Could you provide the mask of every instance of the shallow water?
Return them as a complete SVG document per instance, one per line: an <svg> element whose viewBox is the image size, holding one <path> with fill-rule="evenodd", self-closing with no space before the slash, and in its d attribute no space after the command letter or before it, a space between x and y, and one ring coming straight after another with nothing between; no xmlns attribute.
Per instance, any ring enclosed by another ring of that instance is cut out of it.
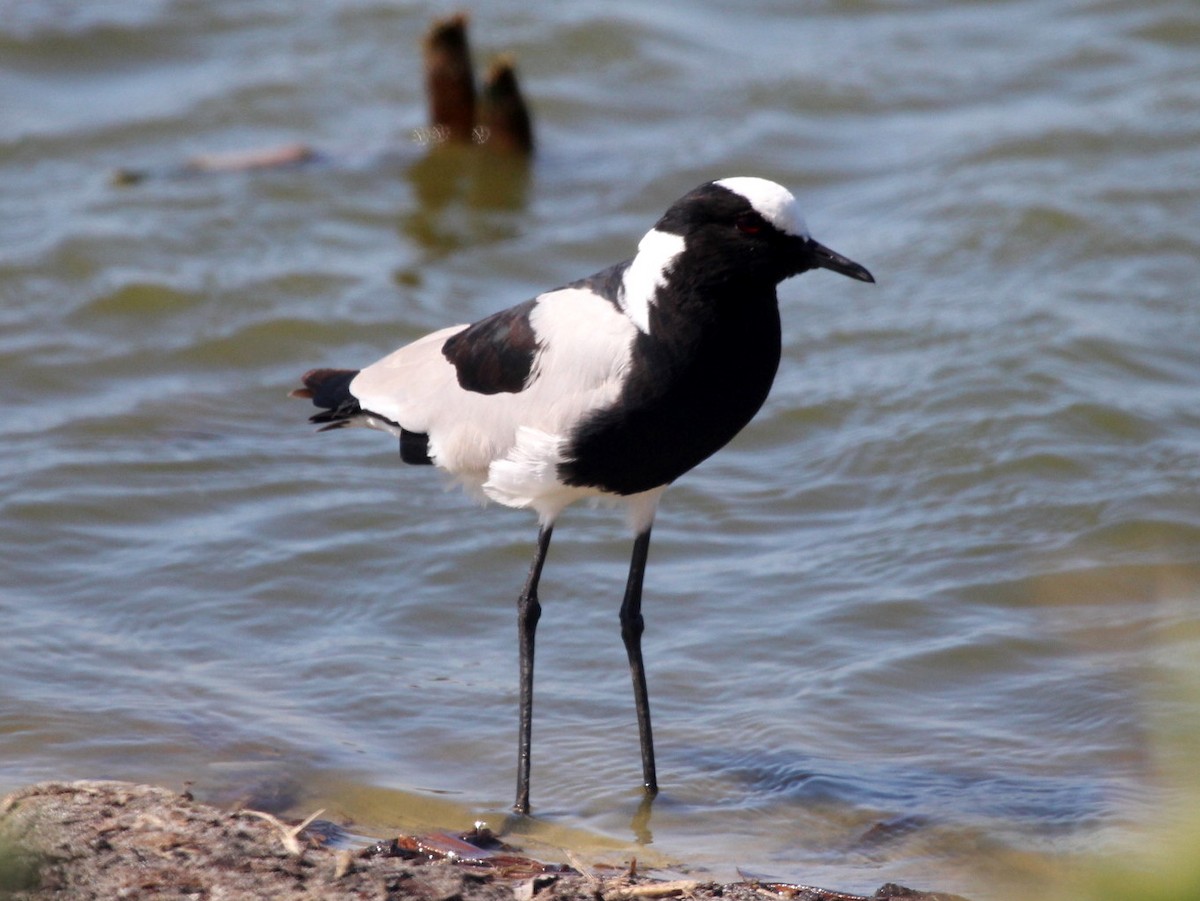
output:
<svg viewBox="0 0 1200 901"><path fill-rule="evenodd" d="M746 433L668 492L657 524L647 584L645 640L663 791L647 818L639 805L636 727L615 617L630 543L613 511L573 510L560 522L543 583L534 743L533 836L592 855L870 890L888 880L985 896L989 879L1117 843L1160 798L1163 725L1195 714L1171 689L1196 652L1200 588L1200 316L1195 277L1200 245L1200 8L1184 2L829 3L813 6L692 4L685 15L639 1L586 9L496 2L472 11L475 54L514 51L536 114L541 153L529 172L460 152L428 158L412 134L424 122L417 39L440 7L379 2L163 2L0 5L0 348L7 411L0 424L0 618L0 789L46 778L107 777L157 782L351 819L365 831L503 821L514 787L516 662L514 604L536 528L528 513L476 506L422 469L400 467L391 440L368 432L315 436L287 391L310 365L361 365L437 326L471 320L624 258L670 200L701 181L730 174L763 174L796 190L815 236L872 269L877 286L814 273L782 286L786 355L770 402ZM282 171L182 177L171 173L190 154L311 142L325 162ZM118 166L150 170L152 178L124 188L108 180Z"/></svg>

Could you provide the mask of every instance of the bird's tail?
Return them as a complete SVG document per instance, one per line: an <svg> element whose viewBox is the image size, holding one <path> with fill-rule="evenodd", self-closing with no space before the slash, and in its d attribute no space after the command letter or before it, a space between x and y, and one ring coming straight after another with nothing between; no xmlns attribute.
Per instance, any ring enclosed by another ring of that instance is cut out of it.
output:
<svg viewBox="0 0 1200 901"><path fill-rule="evenodd" d="M350 425L363 414L358 400L351 394L349 385L360 370L322 368L310 370L302 376L303 387L290 391L290 396L312 400L314 405L322 410L310 417L310 422L323 424L321 431L339 428Z"/></svg>

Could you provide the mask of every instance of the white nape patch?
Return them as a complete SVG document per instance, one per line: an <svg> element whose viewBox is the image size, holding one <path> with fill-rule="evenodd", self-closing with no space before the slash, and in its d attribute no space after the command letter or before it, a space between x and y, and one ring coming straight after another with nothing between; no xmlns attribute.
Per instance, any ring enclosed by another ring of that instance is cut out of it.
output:
<svg viewBox="0 0 1200 901"><path fill-rule="evenodd" d="M654 303L657 289L666 284L666 274L675 260L684 251L685 243L681 236L653 229L643 237L638 246L638 252L623 276L619 300L621 308L642 333L650 334L650 307Z"/></svg>
<svg viewBox="0 0 1200 901"><path fill-rule="evenodd" d="M745 197L749 201L753 208L775 227L786 233L805 238L811 237L804 219L799 210L795 198L792 193L782 186L769 180L755 177L732 177L718 180L714 183Z"/></svg>

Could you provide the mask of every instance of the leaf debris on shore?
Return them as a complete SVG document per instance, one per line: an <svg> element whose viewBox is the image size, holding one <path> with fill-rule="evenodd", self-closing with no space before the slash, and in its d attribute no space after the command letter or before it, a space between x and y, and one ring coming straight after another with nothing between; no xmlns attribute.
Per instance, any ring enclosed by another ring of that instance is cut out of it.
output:
<svg viewBox="0 0 1200 901"><path fill-rule="evenodd" d="M763 901L768 898L811 901L963 901L953 895L919 892L888 884L869 897L800 885L747 881L725 885L694 880L661 881L631 872L608 878L560 864L546 864L527 857L480 828L464 835L403 836L353 852L331 846L311 825L315 815L296 826L259 812L217 809L165 788L108 781L45 782L14 792L0 801L0 896L13 901L41 901L52 898L86 901L185 894L198 899L301 901L396 901L593 901L646 901L676 897L694 901Z"/></svg>

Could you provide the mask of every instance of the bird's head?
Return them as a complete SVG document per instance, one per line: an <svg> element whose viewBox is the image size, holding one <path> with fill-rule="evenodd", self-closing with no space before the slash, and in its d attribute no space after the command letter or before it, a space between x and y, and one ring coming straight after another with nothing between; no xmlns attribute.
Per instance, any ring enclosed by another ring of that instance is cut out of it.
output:
<svg viewBox="0 0 1200 901"><path fill-rule="evenodd" d="M831 250L812 238L791 192L775 182L755 177L730 177L703 184L676 201L661 218L647 238L652 243L670 243L670 239L653 237L656 232L682 239L680 250L685 250L696 266L706 268L715 276L777 283L811 269L824 268L868 283L875 280L865 267Z"/></svg>

